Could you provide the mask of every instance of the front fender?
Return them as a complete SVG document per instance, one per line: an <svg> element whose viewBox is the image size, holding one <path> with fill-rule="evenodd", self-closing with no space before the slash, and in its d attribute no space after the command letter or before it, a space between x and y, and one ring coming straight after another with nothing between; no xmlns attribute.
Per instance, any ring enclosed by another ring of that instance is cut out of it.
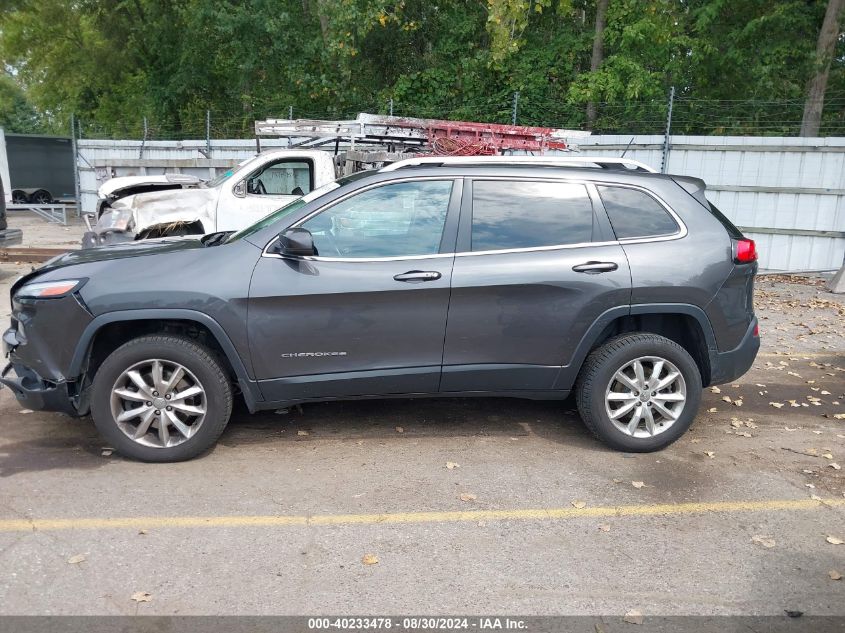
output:
<svg viewBox="0 0 845 633"><path fill-rule="evenodd" d="M255 404L263 399L256 383L250 375L247 366L222 326L213 318L202 312L186 309L141 309L110 312L99 315L90 322L79 338L67 372L69 376L81 376L90 355L93 341L98 331L108 324L119 322L147 320L174 320L196 322L208 328L225 354L236 376L248 407L251 411L255 410Z"/></svg>

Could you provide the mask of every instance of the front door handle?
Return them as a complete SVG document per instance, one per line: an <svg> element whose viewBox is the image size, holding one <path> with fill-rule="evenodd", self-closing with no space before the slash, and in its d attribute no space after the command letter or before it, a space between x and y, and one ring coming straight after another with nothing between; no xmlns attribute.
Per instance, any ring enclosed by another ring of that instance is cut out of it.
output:
<svg viewBox="0 0 845 633"><path fill-rule="evenodd" d="M404 273L395 275L393 278L397 281L411 283L417 283L437 280L441 278L441 273L434 271L422 271L414 270Z"/></svg>
<svg viewBox="0 0 845 633"><path fill-rule="evenodd" d="M579 273L596 274L613 271L618 269L618 265L613 262L607 262L589 261L579 265L572 266L572 270Z"/></svg>

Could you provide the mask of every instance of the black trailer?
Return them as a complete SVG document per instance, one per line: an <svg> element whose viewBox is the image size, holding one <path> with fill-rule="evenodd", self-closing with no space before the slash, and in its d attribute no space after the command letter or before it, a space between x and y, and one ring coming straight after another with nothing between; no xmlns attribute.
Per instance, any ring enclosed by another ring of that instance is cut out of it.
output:
<svg viewBox="0 0 845 633"><path fill-rule="evenodd" d="M72 142L70 138L53 136L12 134L6 133L5 137L12 197L14 203L48 205L57 200L74 199L75 195Z"/></svg>

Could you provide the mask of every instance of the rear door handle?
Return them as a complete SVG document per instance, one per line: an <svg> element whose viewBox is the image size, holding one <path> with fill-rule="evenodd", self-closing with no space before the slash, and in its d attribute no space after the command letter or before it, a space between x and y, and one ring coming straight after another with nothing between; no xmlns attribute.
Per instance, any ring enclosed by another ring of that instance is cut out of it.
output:
<svg viewBox="0 0 845 633"><path fill-rule="evenodd" d="M618 265L613 262L607 262L589 261L579 265L572 266L572 270L579 273L596 274L613 271L618 269Z"/></svg>
<svg viewBox="0 0 845 633"><path fill-rule="evenodd" d="M441 278L441 273L434 271L422 271L414 270L404 273L395 275L393 278L397 281L411 283L417 283L437 280Z"/></svg>

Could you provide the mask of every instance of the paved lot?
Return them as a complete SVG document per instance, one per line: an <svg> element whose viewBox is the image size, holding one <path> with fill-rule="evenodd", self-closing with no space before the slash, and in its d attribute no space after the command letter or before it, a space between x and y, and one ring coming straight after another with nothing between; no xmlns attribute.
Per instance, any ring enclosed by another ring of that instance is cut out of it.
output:
<svg viewBox="0 0 845 633"><path fill-rule="evenodd" d="M634 608L645 614L782 614L785 608L815 615L845 615L845 580L832 580L829 571L845 574L845 546L828 543L827 536L845 540L845 420L833 417L845 411L845 302L815 285L764 277L758 288L765 348L751 373L737 383L706 394L701 415L687 436L658 455L628 455L609 451L587 434L570 404L506 400L401 400L309 405L300 410L251 416L239 409L216 450L190 463L151 466L128 461L107 450L88 419L73 420L54 414L23 412L7 389L0 394L0 614L378 614L425 613L622 614ZM4 266L1 293L23 267ZM135 592L149 592L150 602L132 601ZM374 565L361 562L368 553L379 559Z"/></svg>

